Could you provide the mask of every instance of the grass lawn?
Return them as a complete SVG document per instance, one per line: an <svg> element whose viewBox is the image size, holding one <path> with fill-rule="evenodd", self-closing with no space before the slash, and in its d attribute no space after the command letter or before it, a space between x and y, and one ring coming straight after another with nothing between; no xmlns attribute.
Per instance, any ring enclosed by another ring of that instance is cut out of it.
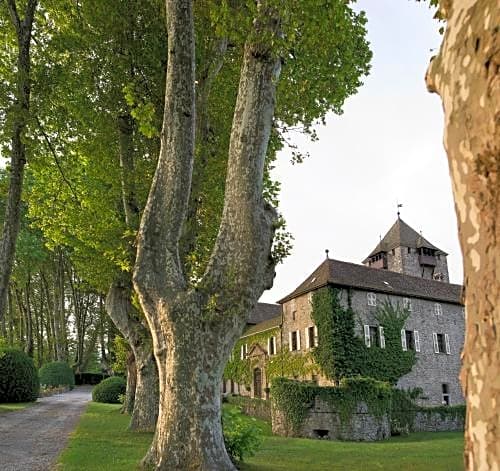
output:
<svg viewBox="0 0 500 471"><path fill-rule="evenodd" d="M32 406L37 403L35 402L23 402L19 403L0 403L0 414L3 413L7 412L21 410Z"/></svg>
<svg viewBox="0 0 500 471"><path fill-rule="evenodd" d="M301 439L291 439L270 436L270 426L264 422L258 421L266 435L262 447L254 457L248 458L241 467L242 471L276 471L280 470L295 471L305 470L310 471L336 470L357 471L383 470L414 471L463 471L462 456L463 438L462 433L420 433L401 438L393 438L386 442L368 443L336 442ZM112 405L91 403L83 416L77 429L71 438L67 448L60 457L59 470L68 471L77 470L130 471L135 470L138 462L144 456L153 434L139 434L126 431L129 417L119 414L120 405Z"/></svg>

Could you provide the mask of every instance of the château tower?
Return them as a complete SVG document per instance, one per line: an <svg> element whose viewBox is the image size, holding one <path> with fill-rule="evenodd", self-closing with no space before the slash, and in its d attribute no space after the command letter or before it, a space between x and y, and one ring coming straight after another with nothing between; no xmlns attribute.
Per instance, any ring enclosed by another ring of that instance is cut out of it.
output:
<svg viewBox="0 0 500 471"><path fill-rule="evenodd" d="M446 253L432 244L407 224L399 217L384 237L363 262L364 265L374 268L384 269L412 276L449 283L449 277L447 264Z"/></svg>

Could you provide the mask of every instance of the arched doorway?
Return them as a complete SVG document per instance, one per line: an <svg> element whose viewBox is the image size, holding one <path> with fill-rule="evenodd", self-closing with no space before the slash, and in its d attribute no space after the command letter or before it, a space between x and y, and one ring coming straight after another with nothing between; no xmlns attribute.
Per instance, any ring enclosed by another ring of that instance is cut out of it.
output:
<svg viewBox="0 0 500 471"><path fill-rule="evenodd" d="M262 396L262 371L260 368L256 368L255 367L253 376L254 390L254 397L259 398L263 397Z"/></svg>

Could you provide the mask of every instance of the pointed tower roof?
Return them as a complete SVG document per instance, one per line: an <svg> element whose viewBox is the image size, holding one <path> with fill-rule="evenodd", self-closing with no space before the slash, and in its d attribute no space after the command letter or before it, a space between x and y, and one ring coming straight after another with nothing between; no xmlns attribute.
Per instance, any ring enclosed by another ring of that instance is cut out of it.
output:
<svg viewBox="0 0 500 471"><path fill-rule="evenodd" d="M382 252L387 252L397 247L401 246L413 248L419 248L423 247L435 250L444 255L448 255L446 253L426 240L422 235L417 232L406 223L399 217L376 247L363 262L364 264L371 257L376 254Z"/></svg>

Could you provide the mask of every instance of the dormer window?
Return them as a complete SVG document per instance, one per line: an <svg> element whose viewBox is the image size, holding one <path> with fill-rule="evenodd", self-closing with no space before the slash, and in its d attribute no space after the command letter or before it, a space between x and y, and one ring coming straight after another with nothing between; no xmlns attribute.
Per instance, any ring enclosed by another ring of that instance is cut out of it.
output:
<svg viewBox="0 0 500 471"><path fill-rule="evenodd" d="M376 294L371 292L368 292L367 295L367 302L369 306L375 306L377 305L376 300Z"/></svg>

